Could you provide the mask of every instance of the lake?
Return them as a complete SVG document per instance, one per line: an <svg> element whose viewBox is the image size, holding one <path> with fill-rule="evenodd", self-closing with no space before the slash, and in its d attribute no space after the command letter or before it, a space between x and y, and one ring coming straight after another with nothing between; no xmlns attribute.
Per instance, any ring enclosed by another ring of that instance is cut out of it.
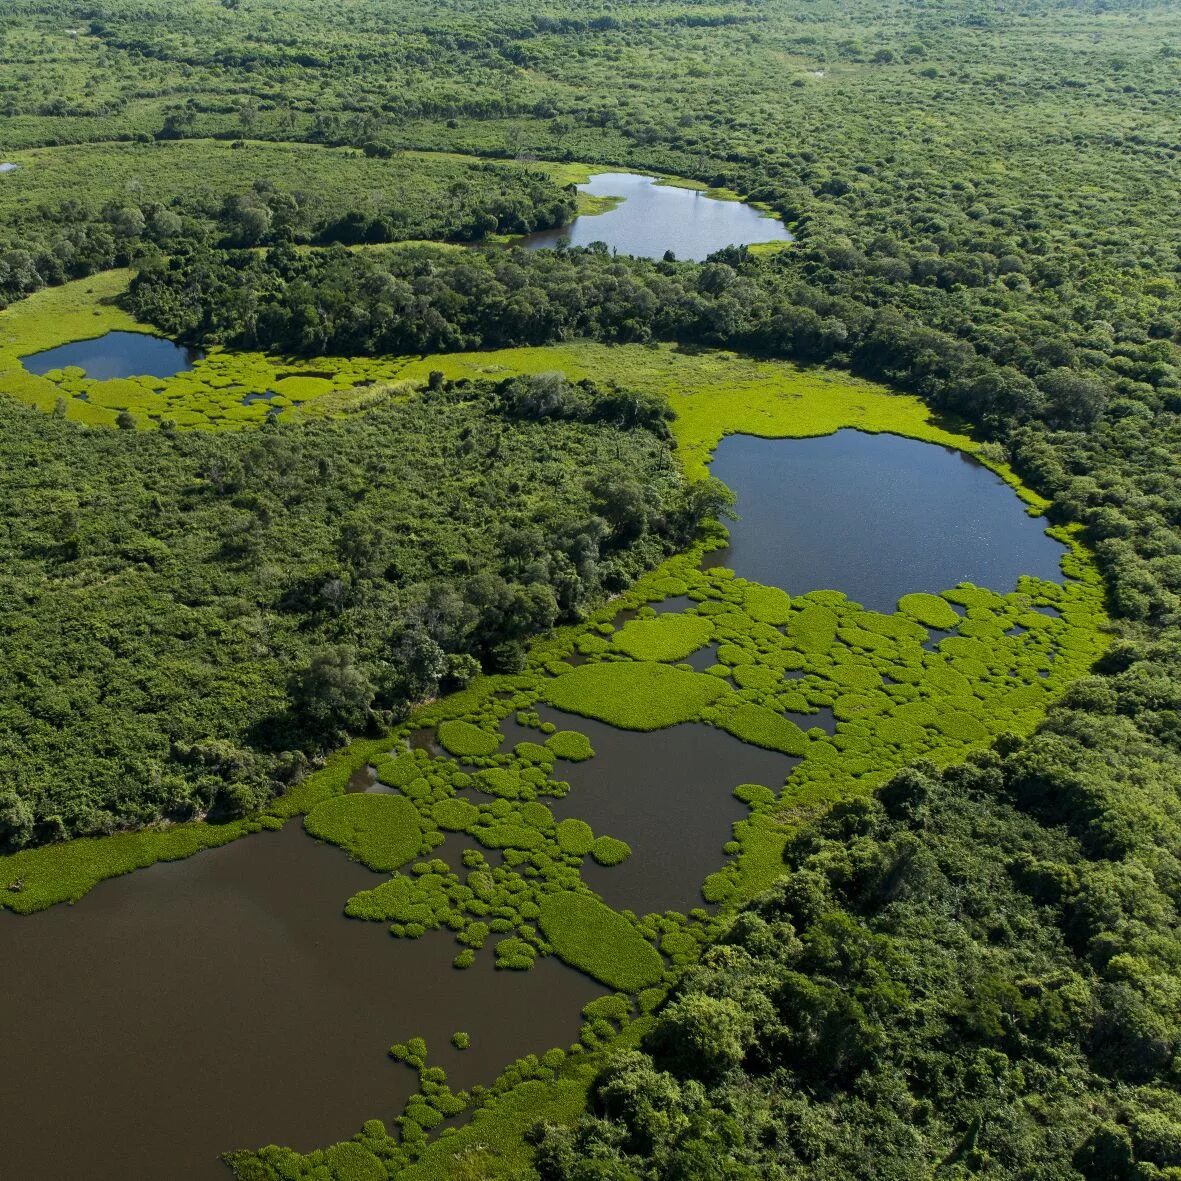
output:
<svg viewBox="0 0 1181 1181"><path fill-rule="evenodd" d="M573 246L587 246L598 240L620 253L658 259L671 249L678 259L702 261L711 253L729 246L792 240L783 223L742 202L715 199L699 191L658 183L657 177L607 171L595 175L578 190L593 196L622 198L619 204L604 213L578 216L568 226L527 235L519 241L529 249L553 248L563 242Z"/></svg>
<svg viewBox="0 0 1181 1181"><path fill-rule="evenodd" d="M709 556L709 564L732 567L741 576L798 593L819 589L838 589L867 608L891 613L902 595L916 591L939 592L966 581L1001 592L1012 591L1022 573L1061 582L1060 562L1067 548L1045 534L1047 520L1028 516L1022 501L997 475L963 452L911 439L846 429L826 437L807 439L767 439L744 435L726 436L718 446L710 471L736 491L739 520L730 524L730 546Z"/></svg>
<svg viewBox="0 0 1181 1181"><path fill-rule="evenodd" d="M22 357L21 364L30 372L39 375L72 366L80 368L93 380L149 376L159 378L167 378L192 368L193 363L204 355L201 351L180 345L171 340L146 333L127 331L111 331L99 337L69 343Z"/></svg>

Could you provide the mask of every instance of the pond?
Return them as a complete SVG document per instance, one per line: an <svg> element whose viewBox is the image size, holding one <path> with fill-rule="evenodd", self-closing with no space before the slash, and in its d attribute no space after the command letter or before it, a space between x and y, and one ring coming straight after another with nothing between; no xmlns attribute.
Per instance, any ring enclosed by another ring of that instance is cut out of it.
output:
<svg viewBox="0 0 1181 1181"><path fill-rule="evenodd" d="M817 589L838 589L867 608L892 613L900 596L916 591L939 592L966 581L1001 592L1011 592L1022 573L1061 582L1060 561L1067 548L1045 534L1046 519L1030 517L1018 496L994 473L963 452L889 434L873 435L846 429L826 437L807 439L766 439L743 435L727 436L718 447L710 471L736 491L739 520L730 524L730 547L709 556L710 564L730 567L744 577L799 593Z"/></svg>
<svg viewBox="0 0 1181 1181"><path fill-rule="evenodd" d="M560 764L554 775L572 784L568 797L545 801L559 820L571 817L587 821L598 835L609 835L628 842L633 854L618 866L604 868L587 859L582 871L583 880L616 909L630 909L639 914L672 910L683 912L700 905L703 879L726 863L722 845L731 838L731 825L747 816L749 810L731 794L742 783L759 783L778 791L799 760L743 743L722 730L696 723L648 733L629 731L541 706L537 713L560 729L576 729L589 737L596 756L582 763ZM537 732L521 727L510 718L501 725L511 743L537 740Z"/></svg>
<svg viewBox="0 0 1181 1181"><path fill-rule="evenodd" d="M464 972L450 967L457 949L449 934L395 941L384 924L348 920L340 913L348 895L383 880L332 847L315 843L294 820L286 828L103 883L78 903L24 918L0 911L0 947L6 1002L0 1009L0 1034L7 1084L0 1120L4 1175L22 1181L110 1181L167 1176L172 1181L227 1181L220 1151L275 1142L309 1150L351 1135L367 1117L391 1121L418 1083L413 1072L388 1057L390 1044L421 1035L456 1089L491 1080L515 1057L577 1040L582 1006L605 990L552 957L527 972L496 972L488 955ZM460 1053L448 1041L460 1029L472 1034L471 1048ZM449 843L439 853L458 864L461 849Z"/></svg>
<svg viewBox="0 0 1181 1181"><path fill-rule="evenodd" d="M149 376L159 378L167 378L192 368L193 362L204 356L202 352L178 344L171 340L146 333L129 331L111 331L100 337L69 343L22 357L21 363L28 372L40 375L72 366L80 368L93 380Z"/></svg>
<svg viewBox="0 0 1181 1181"><path fill-rule="evenodd" d="M728 246L792 240L783 223L742 202L716 199L698 191L660 183L656 177L610 172L593 175L589 183L578 186L579 191L598 197L619 197L617 206L600 214L578 216L568 226L529 235L519 241L529 249L555 248L561 241L573 246L586 246L598 240L620 253L658 259L671 249L678 259L701 261L714 252Z"/></svg>

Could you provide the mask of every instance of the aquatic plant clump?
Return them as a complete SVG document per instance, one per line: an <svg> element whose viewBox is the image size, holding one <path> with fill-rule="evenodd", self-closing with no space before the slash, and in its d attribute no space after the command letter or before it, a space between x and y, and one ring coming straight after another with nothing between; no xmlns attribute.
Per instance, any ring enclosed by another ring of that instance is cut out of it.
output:
<svg viewBox="0 0 1181 1181"><path fill-rule="evenodd" d="M545 686L544 701L558 709L593 718L630 730L654 730L695 719L703 708L727 691L727 687L715 678L650 661L591 663L577 667Z"/></svg>
<svg viewBox="0 0 1181 1181"><path fill-rule="evenodd" d="M652 619L632 619L614 636L613 649L636 660L670 662L682 660L708 642L713 632L709 619L693 615L682 615L667 613Z"/></svg>
<svg viewBox="0 0 1181 1181"><path fill-rule="evenodd" d="M422 829L418 811L409 799L394 795L356 793L333 798L318 805L305 817L304 826L311 835L341 847L354 859L374 870L389 871L399 868L417 856L422 844Z"/></svg>
<svg viewBox="0 0 1181 1181"><path fill-rule="evenodd" d="M542 903L538 922L543 932L561 958L611 987L630 993L655 984L662 978L664 963L656 949L625 919L591 895L566 891L548 895Z"/></svg>

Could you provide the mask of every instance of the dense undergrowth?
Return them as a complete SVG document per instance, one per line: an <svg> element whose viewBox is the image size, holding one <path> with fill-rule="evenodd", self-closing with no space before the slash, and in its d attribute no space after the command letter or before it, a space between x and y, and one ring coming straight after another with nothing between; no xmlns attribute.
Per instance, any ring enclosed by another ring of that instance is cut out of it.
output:
<svg viewBox="0 0 1181 1181"><path fill-rule="evenodd" d="M307 754L401 711L442 684L462 684L480 668L514 668L528 636L578 614L689 539L712 504L671 465L662 409L632 399L629 431L597 420L593 398L586 413L543 423L504 401L492 384L439 384L418 397L389 397L365 416L245 434L93 431L12 404L3 437L5 660L0 838L8 848L171 818L249 811L301 774Z"/></svg>

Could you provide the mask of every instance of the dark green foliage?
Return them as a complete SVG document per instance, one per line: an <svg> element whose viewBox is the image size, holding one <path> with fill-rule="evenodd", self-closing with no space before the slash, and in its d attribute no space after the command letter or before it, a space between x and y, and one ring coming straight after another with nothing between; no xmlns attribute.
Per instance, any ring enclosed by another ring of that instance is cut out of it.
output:
<svg viewBox="0 0 1181 1181"><path fill-rule="evenodd" d="M942 775L930 766L896 776L878 799L839 806L788 844L789 876L740 915L720 946L689 971L661 1010L640 1054L620 1055L591 1094L595 1113L573 1129L542 1129L537 1163L544 1181L583 1181L592 1158L604 1175L650 1179L680 1176L669 1162L713 1158L707 1177L771 1177L926 1176L952 1153L987 1177L1162 1178L1181 1158L1181 1109L1172 1090L1172 1058L1181 1042L1181 1011L1165 996L1175 957L1168 931L1177 918L1168 887L1181 857L1181 826L1171 818L1116 856L1086 857L1077 839L1020 808L1030 759L1055 758L1058 741L1047 732L1006 763L988 755ZM1145 792L1127 788L1118 809L1132 815L1148 804ZM1097 834L1121 827L1116 814L1077 827ZM1103 756L1082 753L1082 765L1099 773ZM1085 718L1064 708L1053 715L1057 725Z"/></svg>
<svg viewBox="0 0 1181 1181"><path fill-rule="evenodd" d="M455 658L470 654L494 669L531 634L579 613L598 596L620 589L681 541L667 534L686 493L663 440L644 430L503 416L496 387L442 385L420 398L374 406L366 416L245 433L92 431L10 403L0 442L0 500L6 525L0 543L6 634L0 672L0 706L6 737L0 756L0 839L7 847L107 831L156 819L253 811L303 770L304 756L352 731L400 717L410 702L444 687ZM594 507L587 479L620 465L642 473L659 495L637 536L614 539ZM514 539L524 532L532 539L525 557Z"/></svg>

